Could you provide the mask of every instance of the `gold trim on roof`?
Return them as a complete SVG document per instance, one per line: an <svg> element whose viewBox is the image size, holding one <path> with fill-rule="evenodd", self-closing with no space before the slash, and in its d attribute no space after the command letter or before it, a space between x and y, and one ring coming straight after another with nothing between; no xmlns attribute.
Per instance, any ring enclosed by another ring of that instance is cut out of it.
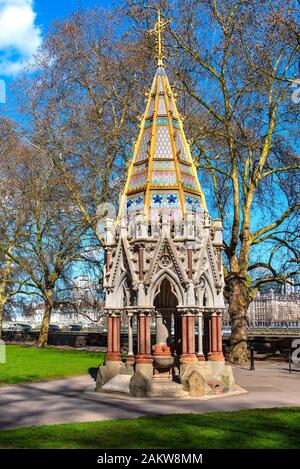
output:
<svg viewBox="0 0 300 469"><path fill-rule="evenodd" d="M163 57L164 59L163 51L164 43L163 39L162 34L166 27L171 21L172 20L163 21L161 13L161 9L157 9L157 21L155 24L153 29L149 31L150 34L154 34L156 35L157 57L157 62L158 66L163 66Z"/></svg>

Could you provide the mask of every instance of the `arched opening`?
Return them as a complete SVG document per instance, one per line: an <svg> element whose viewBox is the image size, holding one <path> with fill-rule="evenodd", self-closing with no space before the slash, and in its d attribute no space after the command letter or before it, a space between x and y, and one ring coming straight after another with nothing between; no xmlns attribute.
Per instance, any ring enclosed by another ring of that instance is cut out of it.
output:
<svg viewBox="0 0 300 469"><path fill-rule="evenodd" d="M164 277L160 283L155 294L154 301L154 305L156 312L156 345L160 349L166 345L172 354L176 349L176 345L180 340L178 333L179 333L179 322L177 319L177 312L178 300L172 284L167 277Z"/></svg>

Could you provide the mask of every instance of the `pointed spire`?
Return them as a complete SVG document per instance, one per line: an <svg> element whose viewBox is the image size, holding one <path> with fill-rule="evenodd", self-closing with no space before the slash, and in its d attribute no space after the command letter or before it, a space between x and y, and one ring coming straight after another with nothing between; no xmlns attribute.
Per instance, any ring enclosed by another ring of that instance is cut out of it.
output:
<svg viewBox="0 0 300 469"><path fill-rule="evenodd" d="M163 47L161 34L167 23L162 20L160 10L158 10L158 20L151 32L157 34L157 51L158 67L153 81L146 108L141 123L139 136L136 143L132 160L128 171L127 180L121 200L118 220L125 216L129 220L135 217L137 213L144 213L148 220L160 218L163 211L167 211L173 220L182 220L188 212L202 213L207 210L204 198L197 175L197 170L193 161L188 143L185 136L181 117L177 109L175 98L163 65Z"/></svg>

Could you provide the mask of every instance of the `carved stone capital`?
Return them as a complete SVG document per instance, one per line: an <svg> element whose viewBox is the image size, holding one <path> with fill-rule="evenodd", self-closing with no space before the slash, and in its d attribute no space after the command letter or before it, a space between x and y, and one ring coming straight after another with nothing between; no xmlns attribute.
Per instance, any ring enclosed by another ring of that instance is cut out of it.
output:
<svg viewBox="0 0 300 469"><path fill-rule="evenodd" d="M199 308L200 307L192 306L180 306L182 307L177 307L177 311L179 312L181 316L194 316L198 314Z"/></svg>
<svg viewBox="0 0 300 469"><path fill-rule="evenodd" d="M104 308L105 312L106 312L107 316L116 317L120 317L122 315L123 309L124 308L117 308L119 309L113 308Z"/></svg>

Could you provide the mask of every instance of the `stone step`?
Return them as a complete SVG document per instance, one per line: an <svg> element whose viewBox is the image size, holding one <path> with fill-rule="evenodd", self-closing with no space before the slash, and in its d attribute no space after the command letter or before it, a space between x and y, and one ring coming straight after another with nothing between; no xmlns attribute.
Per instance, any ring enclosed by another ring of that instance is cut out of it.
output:
<svg viewBox="0 0 300 469"><path fill-rule="evenodd" d="M155 379L155 377L152 381L152 388L151 392L149 396L152 397L165 397L174 398L187 397L189 394L183 390L182 385L171 380L165 379Z"/></svg>

